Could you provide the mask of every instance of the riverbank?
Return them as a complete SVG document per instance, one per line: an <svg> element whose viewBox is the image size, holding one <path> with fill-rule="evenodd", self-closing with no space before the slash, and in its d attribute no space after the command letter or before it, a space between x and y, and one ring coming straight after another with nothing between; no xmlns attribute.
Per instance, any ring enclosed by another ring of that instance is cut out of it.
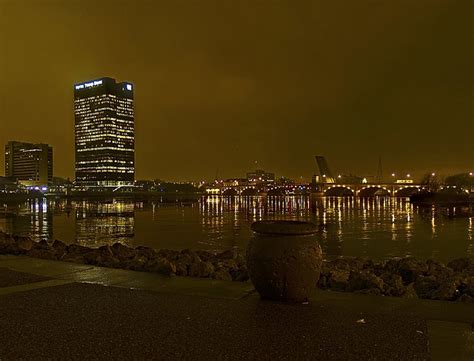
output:
<svg viewBox="0 0 474 361"><path fill-rule="evenodd" d="M382 262L375 262L369 259L348 257L324 261L319 282L314 286L326 290L350 292L386 296L465 302L474 302L474 259L468 257L453 260L446 264L432 260L423 261L412 258L397 258ZM217 254L205 251L195 251L187 249L181 251L165 249L157 250L141 246L133 248L117 243L96 248L91 248L73 244L69 245L57 240L51 243L45 241L35 242L27 237L21 237L0 233L0 254L26 255L31 257L107 267L154 273L170 276L205 278L228 281L244 282L249 279L244 255L234 250L225 251Z"/></svg>

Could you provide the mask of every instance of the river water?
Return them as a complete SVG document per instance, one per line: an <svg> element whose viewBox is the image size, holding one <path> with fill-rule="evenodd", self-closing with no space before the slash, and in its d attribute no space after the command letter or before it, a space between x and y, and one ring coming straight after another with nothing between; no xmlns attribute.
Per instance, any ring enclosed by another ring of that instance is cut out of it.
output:
<svg viewBox="0 0 474 361"><path fill-rule="evenodd" d="M67 243L76 243L92 247L119 242L132 246L143 245L157 248L182 249L186 248L219 251L232 248L244 250L251 235L250 226L253 221L264 219L288 219L312 221L319 225L320 231L317 236L327 256L364 256L379 260L397 256L412 255L423 259L434 258L445 262L466 255L474 256L474 217L469 214L461 214L463 210L412 206L407 199L381 198L312 198L308 196L276 197L244 197L228 198L215 196L188 202L176 201L172 203L157 201L138 202L130 200L95 201L91 200L72 201L60 200L34 200L18 204L0 204L0 230L15 234L28 235L35 239L59 239Z"/></svg>

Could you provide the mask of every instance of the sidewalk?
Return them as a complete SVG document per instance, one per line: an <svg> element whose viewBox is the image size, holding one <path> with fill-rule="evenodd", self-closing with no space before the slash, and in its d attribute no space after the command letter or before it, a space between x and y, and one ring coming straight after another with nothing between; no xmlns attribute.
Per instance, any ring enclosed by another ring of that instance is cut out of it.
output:
<svg viewBox="0 0 474 361"><path fill-rule="evenodd" d="M168 360L185 359L208 360L266 359L277 360L299 359L352 360L470 360L474 359L474 305L421 300L409 300L323 291L314 291L309 305L288 305L261 301L249 283L228 282L180 277L168 278L152 274L12 256L0 256L0 360L33 359L150 359Z"/></svg>

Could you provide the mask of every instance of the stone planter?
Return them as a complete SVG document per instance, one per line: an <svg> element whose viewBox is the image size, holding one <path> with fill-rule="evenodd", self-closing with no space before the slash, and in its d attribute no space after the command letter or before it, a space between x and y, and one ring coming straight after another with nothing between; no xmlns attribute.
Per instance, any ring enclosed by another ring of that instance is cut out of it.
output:
<svg viewBox="0 0 474 361"><path fill-rule="evenodd" d="M319 279L322 263L322 250L314 236L317 231L317 226L311 222L288 221L259 221L252 224L251 229L256 233L247 246L247 265L250 279L262 298L276 300L292 302L300 302L307 301L311 290L315 289Z"/></svg>

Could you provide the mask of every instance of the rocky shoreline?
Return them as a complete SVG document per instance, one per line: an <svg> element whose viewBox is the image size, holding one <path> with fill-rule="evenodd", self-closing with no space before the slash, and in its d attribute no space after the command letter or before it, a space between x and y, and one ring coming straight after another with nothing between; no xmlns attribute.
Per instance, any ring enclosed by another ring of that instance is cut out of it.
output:
<svg viewBox="0 0 474 361"><path fill-rule="evenodd" d="M454 260L445 265L435 260L420 261L414 258L399 258L381 262L375 262L369 259L353 257L345 257L324 261L317 287L329 290L410 298L418 298L447 301L474 302L474 259L466 257ZM0 254L26 255L31 257L147 272L151 272L169 276L184 276L243 282L249 279L244 255L234 250L215 253L185 249L181 251L164 249L158 250L142 246L131 248L119 243L93 248L72 244L68 245L58 240L51 243L44 240L36 243L27 237L11 236L0 231Z"/></svg>

